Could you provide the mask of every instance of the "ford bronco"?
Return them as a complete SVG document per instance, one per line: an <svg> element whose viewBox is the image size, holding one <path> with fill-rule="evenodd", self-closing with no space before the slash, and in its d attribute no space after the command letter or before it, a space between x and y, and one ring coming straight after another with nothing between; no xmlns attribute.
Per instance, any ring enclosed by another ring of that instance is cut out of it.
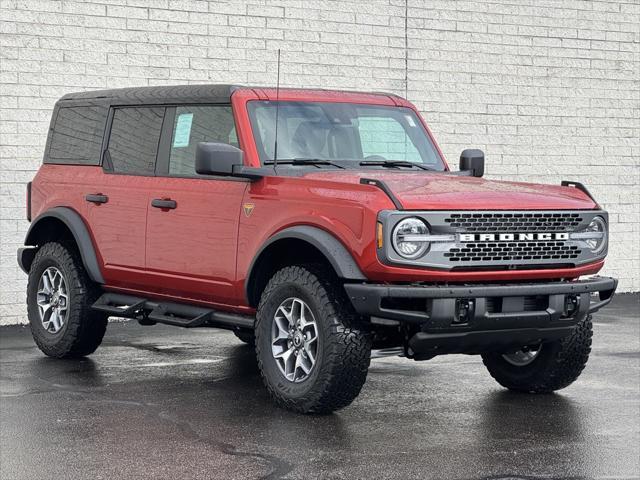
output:
<svg viewBox="0 0 640 480"><path fill-rule="evenodd" d="M484 156L480 150L463 150L458 171L451 171L424 120L412 104L396 95L316 90L254 88L223 85L196 85L108 90L65 95L55 105L41 168L27 189L26 211L31 224L17 259L28 276L27 301L29 322L36 344L49 357L74 358L91 354L101 344L109 316L137 319L144 326L159 323L185 327L217 327L232 330L239 339L254 346L260 373L269 393L279 405L298 412L327 413L352 403L364 384L373 348L423 361L445 353L478 354L496 381L511 390L542 393L564 388L577 379L589 357L592 333L591 314L611 301L617 284L616 279L591 276L602 269L608 246L608 216L581 183L564 181L559 186L483 180Z"/></svg>

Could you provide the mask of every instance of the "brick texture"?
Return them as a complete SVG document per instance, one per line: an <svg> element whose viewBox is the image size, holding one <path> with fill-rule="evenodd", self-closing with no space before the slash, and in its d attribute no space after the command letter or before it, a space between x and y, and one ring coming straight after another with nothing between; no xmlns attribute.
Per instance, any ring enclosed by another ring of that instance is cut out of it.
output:
<svg viewBox="0 0 640 480"><path fill-rule="evenodd" d="M640 291L640 191L639 186L640 128L640 3L636 1L545 0L431 1L406 0L252 0L246 1L168 0L0 0L0 325L25 321L25 276L15 263L15 250L21 243L28 223L24 220L24 187L40 164L51 110L56 99L67 92L89 89L167 84L228 82L252 84L276 84L276 49L282 49L281 85L391 91L406 96L422 110L450 162L455 164L461 149L472 146L486 150L488 178L554 183L567 178L585 183L610 213L612 242L605 273L620 277L620 291ZM405 85L405 59L409 81Z"/></svg>

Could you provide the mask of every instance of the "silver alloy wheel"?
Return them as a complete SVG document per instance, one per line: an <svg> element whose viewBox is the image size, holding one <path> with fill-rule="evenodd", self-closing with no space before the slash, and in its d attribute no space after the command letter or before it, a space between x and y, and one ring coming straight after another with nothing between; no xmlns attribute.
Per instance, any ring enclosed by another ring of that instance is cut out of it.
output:
<svg viewBox="0 0 640 480"><path fill-rule="evenodd" d="M505 360L512 365L520 367L528 365L534 361L537 357L541 349L541 345L536 347L526 349L522 349L510 354L504 354L502 355Z"/></svg>
<svg viewBox="0 0 640 480"><path fill-rule="evenodd" d="M281 372L287 380L298 383L305 380L311 372L316 362L318 349L318 328L313 314L309 306L302 299L295 297L290 297L282 302L275 312L272 324L272 354Z"/></svg>
<svg viewBox="0 0 640 480"><path fill-rule="evenodd" d="M55 334L61 330L66 320L69 300L67 285L65 280L60 270L55 267L49 267L43 272L38 285L37 294L37 304L43 328L47 331Z"/></svg>

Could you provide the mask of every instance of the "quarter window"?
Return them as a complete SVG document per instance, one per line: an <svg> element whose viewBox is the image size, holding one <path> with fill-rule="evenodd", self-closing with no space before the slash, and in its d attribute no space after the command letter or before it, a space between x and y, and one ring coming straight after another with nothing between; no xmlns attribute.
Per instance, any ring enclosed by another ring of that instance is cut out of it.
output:
<svg viewBox="0 0 640 480"><path fill-rule="evenodd" d="M107 153L105 160L106 167L111 169L115 172L129 174L153 175L164 114L164 107L129 107L125 108L117 108L114 112Z"/></svg>
<svg viewBox="0 0 640 480"><path fill-rule="evenodd" d="M59 109L53 129L50 146L46 163L88 165L100 165L100 152L106 115L103 107L93 106L81 106L79 107L64 107Z"/></svg>
<svg viewBox="0 0 640 480"><path fill-rule="evenodd" d="M169 160L169 175L196 175L195 168L195 159L197 144L201 142L212 142L229 144L237 147L238 145L232 110L230 106L226 105L210 106L181 106L176 108Z"/></svg>

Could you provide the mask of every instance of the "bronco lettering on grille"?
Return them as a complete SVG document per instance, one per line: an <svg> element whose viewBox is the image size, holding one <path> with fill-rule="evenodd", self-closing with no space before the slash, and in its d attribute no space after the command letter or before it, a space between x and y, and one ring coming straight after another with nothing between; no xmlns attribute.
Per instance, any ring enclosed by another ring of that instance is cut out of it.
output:
<svg viewBox="0 0 640 480"><path fill-rule="evenodd" d="M538 241L561 240L569 240L569 233L502 233L498 234L490 233L482 233L478 234L459 234L459 242L474 242L478 241L483 242L506 241Z"/></svg>

